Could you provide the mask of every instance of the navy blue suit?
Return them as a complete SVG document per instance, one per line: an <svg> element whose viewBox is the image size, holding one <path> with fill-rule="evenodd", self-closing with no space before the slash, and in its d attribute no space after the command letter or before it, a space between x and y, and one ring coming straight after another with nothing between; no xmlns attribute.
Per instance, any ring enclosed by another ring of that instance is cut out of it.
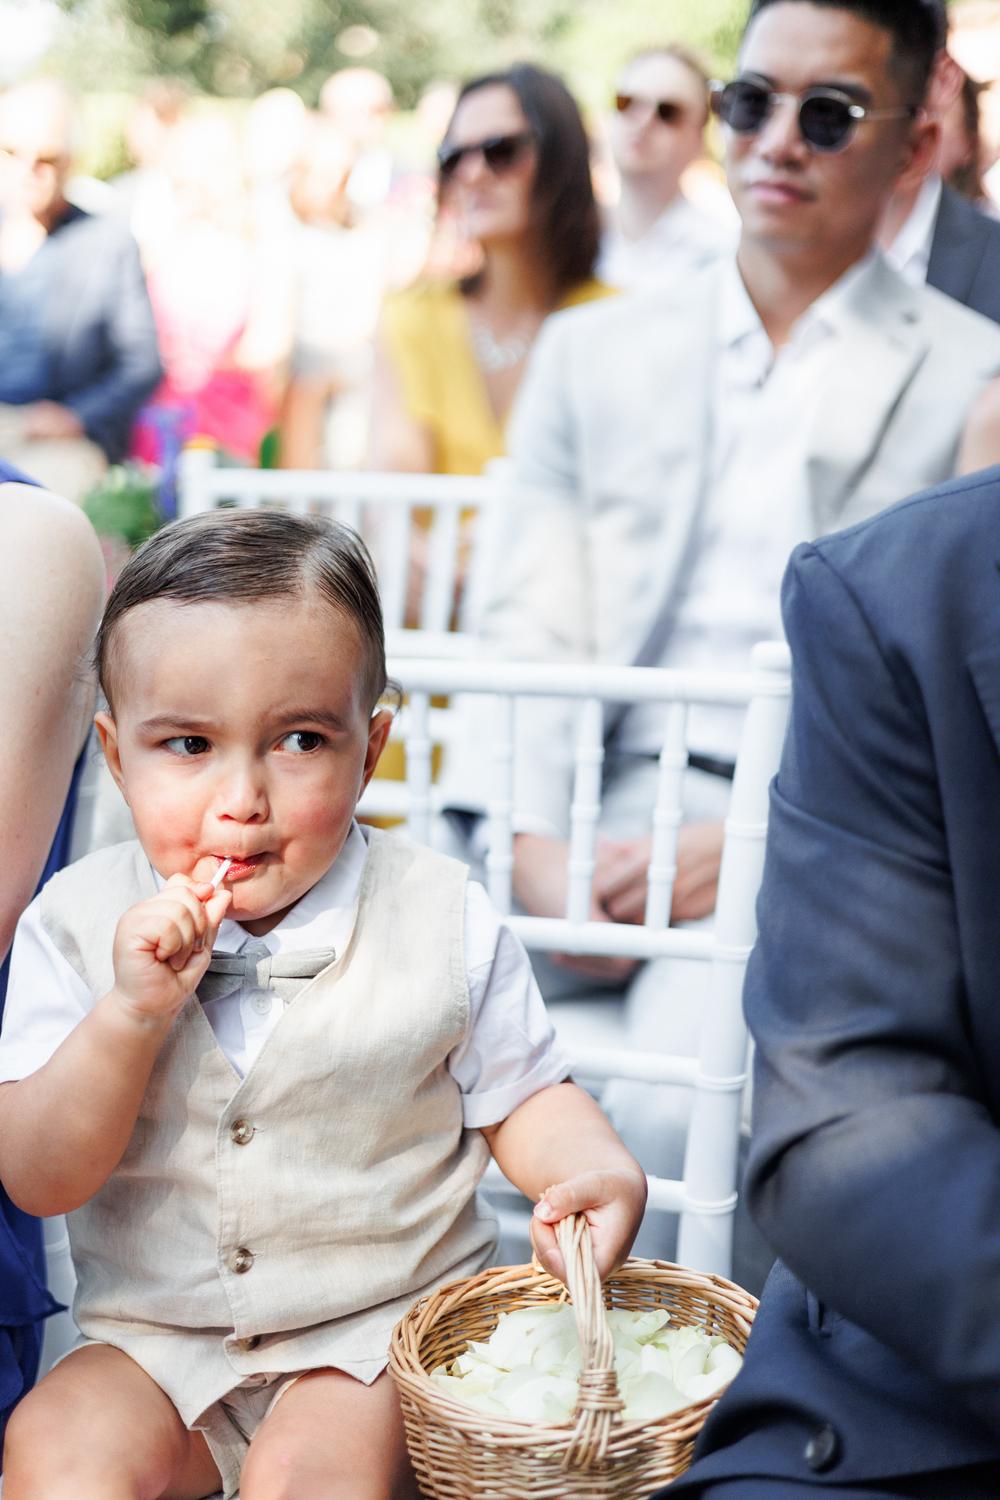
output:
<svg viewBox="0 0 1000 1500"><path fill-rule="evenodd" d="M944 292L971 309L1000 323L1000 223L945 185L934 227L927 278L928 284Z"/></svg>
<svg viewBox="0 0 1000 1500"><path fill-rule="evenodd" d="M114 216L91 216L71 204L22 272L0 279L0 401L23 402L45 399L61 403L76 413L88 437L98 444L112 464L126 457L134 415L159 383L163 375L151 306L134 237ZM23 389L5 389L10 370L27 354L32 364L33 382Z"/></svg>
<svg viewBox="0 0 1000 1500"><path fill-rule="evenodd" d="M668 1493L717 1500L791 1500L821 1488L842 1496L925 1496L940 1500L980 1500L1000 1496L1000 468L916 497L861 525L795 551L782 599L794 666L791 723L773 800L757 942L748 973L744 1004L756 1043L754 1125L747 1180L750 1209L781 1261L769 1281L743 1370L703 1433L696 1464Z"/></svg>

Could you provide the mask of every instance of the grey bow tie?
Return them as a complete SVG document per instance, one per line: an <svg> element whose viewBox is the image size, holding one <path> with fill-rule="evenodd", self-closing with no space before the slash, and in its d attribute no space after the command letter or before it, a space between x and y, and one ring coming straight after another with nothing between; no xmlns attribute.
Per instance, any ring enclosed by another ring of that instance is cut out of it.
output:
<svg viewBox="0 0 1000 1500"><path fill-rule="evenodd" d="M242 987L277 991L283 999L290 999L311 979L335 962L337 954L333 948L304 950L283 955L271 956L262 942L246 944L240 954L213 953L207 971L198 988L199 997L203 1002L219 999Z"/></svg>

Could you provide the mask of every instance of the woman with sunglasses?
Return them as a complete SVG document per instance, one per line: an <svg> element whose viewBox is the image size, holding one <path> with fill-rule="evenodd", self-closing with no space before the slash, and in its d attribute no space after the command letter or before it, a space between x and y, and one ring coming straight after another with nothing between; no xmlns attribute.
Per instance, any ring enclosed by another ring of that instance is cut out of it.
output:
<svg viewBox="0 0 1000 1500"><path fill-rule="evenodd" d="M386 300L377 355L371 464L380 469L476 474L504 451L504 427L534 338L549 312L608 294L610 289L593 278L599 242L599 218L590 178L589 144L576 103L558 77L524 63L474 80L463 86L439 153L439 211L454 216L476 257L471 273L452 281L428 279Z"/></svg>

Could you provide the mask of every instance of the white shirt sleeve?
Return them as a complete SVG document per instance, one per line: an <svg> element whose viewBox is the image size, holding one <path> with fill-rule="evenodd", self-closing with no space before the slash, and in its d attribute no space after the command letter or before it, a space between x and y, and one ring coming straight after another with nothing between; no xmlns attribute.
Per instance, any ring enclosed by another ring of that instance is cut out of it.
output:
<svg viewBox="0 0 1000 1500"><path fill-rule="evenodd" d="M9 981L0 1034L0 1082L18 1081L41 1068L91 1009L95 999L85 983L51 941L40 922L40 901L37 897L19 918L11 954Z"/></svg>
<svg viewBox="0 0 1000 1500"><path fill-rule="evenodd" d="M470 997L470 1023L468 1037L449 1054L448 1069L463 1093L464 1124L470 1129L499 1124L520 1104L545 1087L565 1080L571 1071L567 1057L560 1051L525 949L478 883L470 881L467 887L465 918L466 965Z"/></svg>

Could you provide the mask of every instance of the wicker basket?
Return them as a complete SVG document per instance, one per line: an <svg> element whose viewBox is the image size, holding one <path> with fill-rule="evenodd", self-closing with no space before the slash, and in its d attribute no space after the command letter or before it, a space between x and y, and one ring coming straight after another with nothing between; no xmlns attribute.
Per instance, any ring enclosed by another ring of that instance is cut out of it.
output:
<svg viewBox="0 0 1000 1500"><path fill-rule="evenodd" d="M613 1345L603 1307L639 1310L666 1307L675 1326L698 1325L744 1352L757 1300L726 1279L655 1260L630 1260L600 1288L585 1219L576 1216L556 1226L583 1351L579 1402L573 1422L561 1425L531 1423L482 1412L458 1402L429 1379L429 1372L459 1355L470 1341L488 1339L502 1312L567 1298L565 1287L532 1265L491 1270L450 1284L418 1302L395 1327L389 1364L399 1390L410 1454L422 1493L429 1500L572 1500L641 1500L688 1468L696 1436L717 1397L704 1400L654 1422L623 1421L613 1361Z"/></svg>

